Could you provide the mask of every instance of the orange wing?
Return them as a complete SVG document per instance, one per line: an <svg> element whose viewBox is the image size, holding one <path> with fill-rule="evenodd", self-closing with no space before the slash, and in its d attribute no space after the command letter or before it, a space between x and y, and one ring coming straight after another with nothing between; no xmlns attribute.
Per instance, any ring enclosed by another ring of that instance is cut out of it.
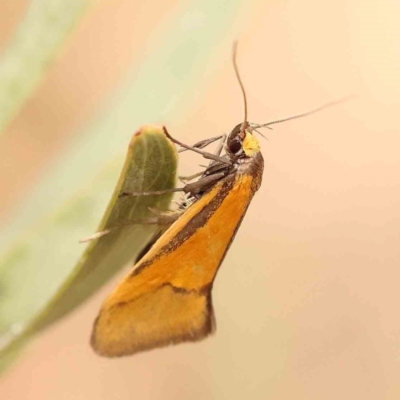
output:
<svg viewBox="0 0 400 400"><path fill-rule="evenodd" d="M213 331L213 315L211 299L211 288L218 269L232 241L254 193L253 182L254 176L245 174L238 174L223 179L208 193L190 207L160 238L104 303L94 325L91 344L97 353L107 356L120 356L184 341L198 341Z"/></svg>

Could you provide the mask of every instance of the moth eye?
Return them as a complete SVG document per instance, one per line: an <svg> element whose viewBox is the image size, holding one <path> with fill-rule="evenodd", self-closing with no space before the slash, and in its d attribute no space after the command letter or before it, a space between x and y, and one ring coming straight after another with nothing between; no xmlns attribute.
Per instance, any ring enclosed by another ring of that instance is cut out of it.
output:
<svg viewBox="0 0 400 400"><path fill-rule="evenodd" d="M235 154L239 152L242 148L242 143L238 140L233 140L233 141L229 143L229 151L233 154Z"/></svg>

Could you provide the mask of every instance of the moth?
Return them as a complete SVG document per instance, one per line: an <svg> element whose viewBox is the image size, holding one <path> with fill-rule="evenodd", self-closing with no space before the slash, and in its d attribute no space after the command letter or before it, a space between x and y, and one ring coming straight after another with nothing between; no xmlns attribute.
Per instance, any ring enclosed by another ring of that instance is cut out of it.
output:
<svg viewBox="0 0 400 400"><path fill-rule="evenodd" d="M197 180L173 191L183 191L186 199L174 213L158 213L154 223L169 227L144 252L134 267L104 302L94 324L91 340L92 347L98 354L109 357L122 356L182 342L194 342L205 338L215 330L215 320L212 302L212 288L217 272L229 249L250 204L262 181L264 162L256 134L259 128L308 115L333 103L306 113L260 125L249 123L247 119L247 100L236 62L236 43L233 52L233 64L244 98L244 119L229 134L201 141L190 147L174 139L164 127L165 135L182 149L197 152L211 162L199 175ZM202 149L218 139L219 144L215 153L209 153ZM140 193L122 193L121 196L160 195L167 191Z"/></svg>

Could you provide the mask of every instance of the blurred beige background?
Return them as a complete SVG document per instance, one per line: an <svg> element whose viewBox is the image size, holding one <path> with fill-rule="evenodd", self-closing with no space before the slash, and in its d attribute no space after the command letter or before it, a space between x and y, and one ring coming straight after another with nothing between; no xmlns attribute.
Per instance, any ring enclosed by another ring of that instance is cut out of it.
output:
<svg viewBox="0 0 400 400"><path fill-rule="evenodd" d="M103 298L114 285L113 281L80 309L41 335L0 381L0 396L5 399L254 399L400 399L400 320L398 311L400 272L400 136L399 132L400 88L400 3L395 1L349 0L248 1L250 17L241 22L236 36L240 38L239 64L248 95L250 120L259 123L298 113L351 93L359 98L307 118L275 126L273 131L266 131L269 141L262 141L265 164L264 181L220 271L213 291L218 328L216 335L202 343L177 346L116 360L98 358L87 344L92 324ZM0 175L0 218L12 217L13 205L30 189L52 158L56 158L73 134L92 117L102 99L107 98L123 73L145 52L143 39L157 22L165 17L177 2L151 0L139 3L126 0L102 0L88 13L44 81L8 129L10 134L0 139L0 160L13 173ZM189 142L228 131L242 119L242 100L232 72L230 48L222 49L226 62L200 90L193 94L197 102L193 112L178 121L146 121L142 123L166 123L175 136ZM3 0L0 15L0 50L4 47L26 9L27 1ZM194 170L193 156L182 157L181 172ZM51 100L53 112L45 121L40 116Z"/></svg>

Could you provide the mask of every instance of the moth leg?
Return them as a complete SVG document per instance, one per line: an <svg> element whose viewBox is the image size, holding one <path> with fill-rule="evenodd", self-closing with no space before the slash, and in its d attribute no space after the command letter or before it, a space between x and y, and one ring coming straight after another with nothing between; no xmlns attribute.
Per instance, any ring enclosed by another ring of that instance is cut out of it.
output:
<svg viewBox="0 0 400 400"><path fill-rule="evenodd" d="M226 141L227 135L225 134L221 136L220 135L220 140L221 139L215 152L213 153L217 156L220 156L221 153Z"/></svg>
<svg viewBox="0 0 400 400"><path fill-rule="evenodd" d="M148 209L153 212L157 217L148 222L151 224L157 221L157 223L160 227L154 234L149 241L143 248L139 253L135 259L134 265L135 264L140 261L141 258L144 257L154 244L162 235L172 224L174 222L183 214L184 210L170 211L162 211L152 208Z"/></svg>
<svg viewBox="0 0 400 400"><path fill-rule="evenodd" d="M157 191L145 192L122 192L118 197L137 196L147 196L160 195L173 192L196 193L202 190L201 188L217 181L226 176L226 172L219 172L208 176L204 177L193 183L186 184L184 187L180 188L170 189Z"/></svg>
<svg viewBox="0 0 400 400"><path fill-rule="evenodd" d="M168 227L180 217L184 210L170 211L164 212L150 208L149 209L156 215L153 217L151 217L140 219L133 221L124 221L115 226L106 229L102 231L97 232L90 236L86 238L79 240L79 243L85 243L99 238L106 235L111 232L117 229L126 226L135 225L156 225L169 228Z"/></svg>
<svg viewBox="0 0 400 400"><path fill-rule="evenodd" d="M222 172L220 172L207 176L203 177L197 181L187 184L184 188L185 193L190 193L191 195L195 195L205 190L227 175L226 171Z"/></svg>
<svg viewBox="0 0 400 400"><path fill-rule="evenodd" d="M205 139L196 143L193 145L191 147L199 149L203 149L204 148L210 144L215 142L223 137L223 134L222 136L212 137L214 138ZM186 148L183 148L178 151L179 153L184 152L188 150L190 150Z"/></svg>
<svg viewBox="0 0 400 400"><path fill-rule="evenodd" d="M132 196L150 196L161 195L169 193L179 192L184 191L184 188L175 188L173 189L169 189L156 191L144 192L123 192L119 195L120 199L121 197Z"/></svg>
<svg viewBox="0 0 400 400"><path fill-rule="evenodd" d="M184 210L177 210L161 211L157 209L148 207L150 208L148 209L155 214L155 217L141 220L141 222L139 223L148 224L166 225L170 225L173 223L182 215L183 211Z"/></svg>
<svg viewBox="0 0 400 400"><path fill-rule="evenodd" d="M201 154L204 158L220 162L227 165L231 165L232 163L230 160L219 156L214 155L214 154L203 151L195 147L189 146L173 138L168 132L166 128L167 127L163 127L165 135L174 143L182 147L197 153Z"/></svg>
<svg viewBox="0 0 400 400"><path fill-rule="evenodd" d="M178 179L184 183L185 181L189 181L201 176L204 174L204 171L200 171L202 172L199 172L189 176L179 176Z"/></svg>
<svg viewBox="0 0 400 400"><path fill-rule="evenodd" d="M221 140L217 149L214 153L214 155L218 156L220 155L227 136L228 135L224 134L219 136L207 139L200 141L189 147L200 149L204 148L210 144L214 143L216 141ZM186 148L182 148L177 151L180 153L184 152L191 149Z"/></svg>
<svg viewBox="0 0 400 400"><path fill-rule="evenodd" d="M205 171L199 172L195 174L188 176L179 176L178 179L182 181L184 184L187 180L188 181L192 180L205 174L209 174L209 170L211 166L221 165L221 169L227 168L225 167L227 166L216 161L211 160L208 166L201 166L205 168ZM225 144L226 139L227 135L225 133L224 135L214 138L211 139L214 141L220 139L219 145L218 146L214 153L214 155L219 156L221 156L220 155Z"/></svg>

